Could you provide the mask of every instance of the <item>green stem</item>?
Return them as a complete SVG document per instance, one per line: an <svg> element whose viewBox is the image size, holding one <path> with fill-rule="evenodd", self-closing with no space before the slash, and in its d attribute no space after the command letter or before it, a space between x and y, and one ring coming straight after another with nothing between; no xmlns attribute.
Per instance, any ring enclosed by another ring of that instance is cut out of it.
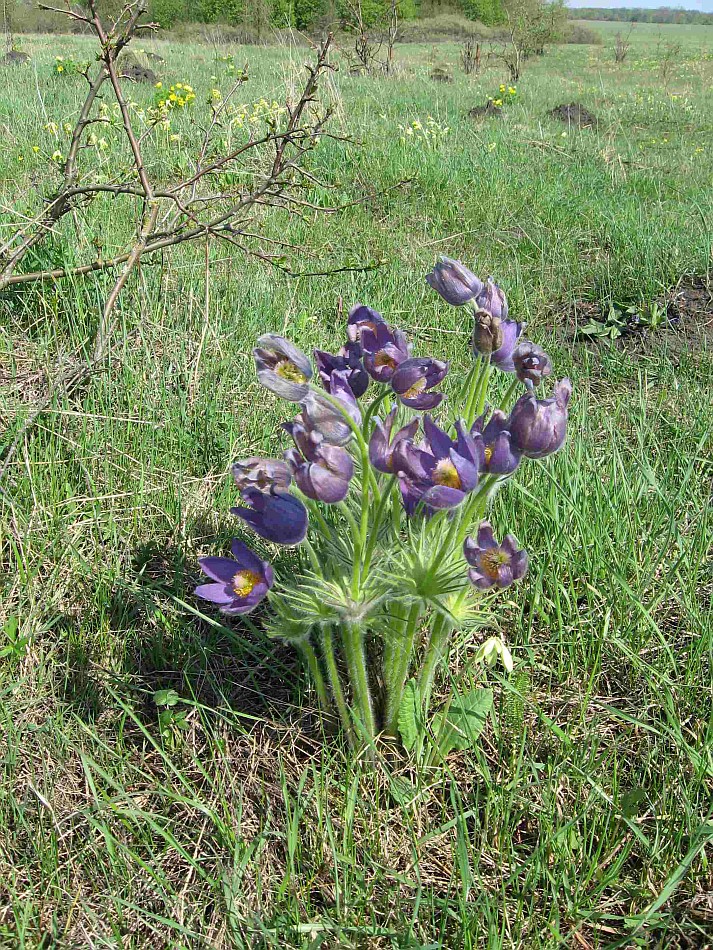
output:
<svg viewBox="0 0 713 950"><path fill-rule="evenodd" d="M505 395L502 400L499 407L501 411L506 412L509 404L520 383L520 381L515 377L508 388Z"/></svg>
<svg viewBox="0 0 713 950"><path fill-rule="evenodd" d="M374 516L374 520L371 529L371 535L368 542L362 565L362 578L368 572L376 545L378 540L378 534L381 524L382 517L394 484L396 480L396 476L391 476L382 494Z"/></svg>
<svg viewBox="0 0 713 950"><path fill-rule="evenodd" d="M365 413L362 424L362 429L365 439L368 434L368 426L376 411L384 400L388 398L390 394L390 389L386 386L383 392L378 395L372 402Z"/></svg>
<svg viewBox="0 0 713 950"><path fill-rule="evenodd" d="M343 728L351 745L354 745L353 725L352 720L344 694L336 661L332 634L331 629L324 629L322 636L322 650L331 689Z"/></svg>
<svg viewBox="0 0 713 950"><path fill-rule="evenodd" d="M445 652L445 648L452 629L452 623L443 615L439 615L434 622L424 662L419 679L419 684L424 713L424 717L427 718L432 688L436 670Z"/></svg>
<svg viewBox="0 0 713 950"><path fill-rule="evenodd" d="M388 669L386 663L384 668L386 692L385 731L393 736L398 734L398 722L400 706L412 656L415 638L421 613L421 603L417 602L412 605L401 637L393 646L392 657Z"/></svg>
<svg viewBox="0 0 713 950"><path fill-rule="evenodd" d="M307 637L297 643L298 648L302 654L308 666L313 683L317 692L319 704L324 712L329 712L331 704L317 656L308 637Z"/></svg>
<svg viewBox="0 0 713 950"><path fill-rule="evenodd" d="M359 624L347 621L342 628L342 643L355 703L365 730L369 738L373 738L375 734L375 723L367 670L363 631Z"/></svg>
<svg viewBox="0 0 713 950"><path fill-rule="evenodd" d="M474 382L471 386L469 393L465 414L465 422L469 428L477 416L475 410L475 408L479 401L479 397L485 381L489 375L489 370L490 366L489 359L485 361L481 355L476 364L478 372Z"/></svg>

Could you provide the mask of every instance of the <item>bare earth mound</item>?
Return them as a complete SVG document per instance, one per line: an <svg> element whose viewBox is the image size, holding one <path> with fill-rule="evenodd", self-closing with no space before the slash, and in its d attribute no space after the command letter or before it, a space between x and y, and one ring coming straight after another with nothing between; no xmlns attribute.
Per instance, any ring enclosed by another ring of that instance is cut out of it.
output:
<svg viewBox="0 0 713 950"><path fill-rule="evenodd" d="M560 120L570 125L575 125L581 128L589 127L596 128L598 124L597 118L588 110L582 105L578 103L572 103L567 105L563 104L551 110L547 113L549 117Z"/></svg>

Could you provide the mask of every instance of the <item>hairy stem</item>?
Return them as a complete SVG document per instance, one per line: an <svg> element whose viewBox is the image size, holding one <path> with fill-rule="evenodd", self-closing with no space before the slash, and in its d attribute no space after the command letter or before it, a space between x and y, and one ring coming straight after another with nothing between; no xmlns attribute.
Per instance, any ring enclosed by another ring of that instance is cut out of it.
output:
<svg viewBox="0 0 713 950"><path fill-rule="evenodd" d="M298 643L298 648L307 664L313 684L317 692L319 704L324 712L328 713L331 707L329 696L324 680L317 655L308 637Z"/></svg>
<svg viewBox="0 0 713 950"><path fill-rule="evenodd" d="M342 642L354 699L354 703L366 733L370 739L375 736L376 730L371 694L369 686L363 631L359 623L347 622L342 626Z"/></svg>
<svg viewBox="0 0 713 950"><path fill-rule="evenodd" d="M343 728L352 746L354 743L353 725L350 712L344 694L335 655L332 630L328 628L323 631L322 638L322 650L330 686Z"/></svg>
<svg viewBox="0 0 713 950"><path fill-rule="evenodd" d="M399 713L404 689L412 656L415 638L421 613L421 603L417 602L412 605L402 634L393 645L389 664L385 664L384 670L386 691L385 731L392 735L397 735Z"/></svg>

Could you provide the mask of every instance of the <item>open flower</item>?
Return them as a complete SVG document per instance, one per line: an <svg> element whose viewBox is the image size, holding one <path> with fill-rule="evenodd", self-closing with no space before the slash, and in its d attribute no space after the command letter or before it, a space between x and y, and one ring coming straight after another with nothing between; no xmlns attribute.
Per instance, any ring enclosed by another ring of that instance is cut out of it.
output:
<svg viewBox="0 0 713 950"><path fill-rule="evenodd" d="M494 316L505 320L508 315L508 305L506 296L501 287L489 277L486 284L482 288L475 298L475 303L479 309L485 310Z"/></svg>
<svg viewBox="0 0 713 950"><path fill-rule="evenodd" d="M517 401L509 417L508 426L512 436L512 443L515 448L527 457L537 459L542 458L557 451L563 445L566 435L568 416L568 405L573 387L569 379L565 378L556 383L552 397L545 399L537 399L533 392L528 392Z"/></svg>
<svg viewBox="0 0 713 950"><path fill-rule="evenodd" d="M488 521L482 521L479 527L476 540L471 537L466 538L463 551L465 559L470 566L468 573L471 583L480 590L486 590L494 586L500 589L509 587L513 582L522 578L527 573L528 557L526 550L518 548L518 542L514 535L508 533L500 546L495 539L492 527Z"/></svg>
<svg viewBox="0 0 713 950"><path fill-rule="evenodd" d="M541 347L527 340L523 340L515 349L512 356L516 376L523 383L530 383L537 387L544 376L550 375L552 371L552 364L549 356Z"/></svg>
<svg viewBox="0 0 713 950"><path fill-rule="evenodd" d="M448 372L449 364L432 358L410 358L403 361L394 372L391 378L391 386L403 404L418 410L429 410L438 406L442 401L444 397L443 393L428 391L444 379Z"/></svg>
<svg viewBox="0 0 713 950"><path fill-rule="evenodd" d="M439 259L432 272L426 275L426 282L448 303L454 306L461 306L476 298L483 292L484 288L482 281L460 262L444 256Z"/></svg>
<svg viewBox="0 0 713 950"><path fill-rule="evenodd" d="M261 560L249 547L235 538L231 547L234 558L216 557L206 557L198 560L204 574L211 579L211 583L199 585L194 592L197 596L218 606L221 612L228 615L238 615L248 613L254 609L264 598L274 582L273 569L269 563Z"/></svg>
<svg viewBox="0 0 713 950"><path fill-rule="evenodd" d="M307 394L309 381L312 376L312 368L306 355L281 335L267 334L260 337L253 352L259 381L265 387L283 398L293 402L301 402Z"/></svg>
<svg viewBox="0 0 713 950"><path fill-rule="evenodd" d="M301 543L306 535L308 524L308 512L300 500L285 492L264 493L255 488L247 488L240 494L247 506L232 507L230 512L245 521L258 535L271 542L286 545L295 545Z"/></svg>
<svg viewBox="0 0 713 950"><path fill-rule="evenodd" d="M477 485L479 473L477 459L460 454L457 444L428 416L424 416L425 442L418 447L409 439L402 439L394 446L392 467L399 477L403 500L408 514L412 514L420 501L426 508L438 509L457 507Z"/></svg>
<svg viewBox="0 0 713 950"><path fill-rule="evenodd" d="M410 355L410 348L405 335L402 331L392 328L384 323L379 323L372 329L366 326L362 329L360 337L363 353L363 360L365 369L374 380L381 383L389 382L397 369Z"/></svg>
<svg viewBox="0 0 713 950"><path fill-rule="evenodd" d="M508 427L508 417L501 410L494 410L486 424L484 414L477 419L471 428L470 435L477 446L482 458L481 471L487 474L500 475L509 475L517 468L521 458L521 452L513 445L511 432Z"/></svg>
<svg viewBox="0 0 713 950"><path fill-rule="evenodd" d="M392 430L398 410L395 406L382 423L380 419L375 420L374 428L369 443L369 456L371 463L378 471L388 474L393 474L393 452L398 443L405 439L412 440L419 426L419 418L413 419L392 436Z"/></svg>
<svg viewBox="0 0 713 950"><path fill-rule="evenodd" d="M369 376L363 366L362 359L362 349L359 341L350 341L335 355L315 348L314 355L320 378L327 392L331 392L331 374L336 371L344 371L349 387L356 398L363 396L369 384Z"/></svg>
<svg viewBox="0 0 713 950"><path fill-rule="evenodd" d="M350 341L355 342L360 340L362 332L367 329L374 332L377 326L381 324L386 325L386 322L381 314L375 310L363 304L357 303L350 309L347 324L347 335Z"/></svg>
<svg viewBox="0 0 713 950"><path fill-rule="evenodd" d="M254 457L235 461L231 467L231 473L240 491L253 487L261 491L286 490L291 482L291 470L287 463L278 459L265 459Z"/></svg>
<svg viewBox="0 0 713 950"><path fill-rule="evenodd" d="M336 400L356 425L361 424L361 413L344 371L335 371L330 375L329 391L331 399L320 393L310 390L302 402L302 421L306 428L318 431L326 441L336 445L343 445L351 440L352 430L342 411L332 400Z"/></svg>
<svg viewBox="0 0 713 950"><path fill-rule="evenodd" d="M298 488L308 497L329 504L341 501L346 497L354 471L353 459L344 448L326 442L319 432L307 430L301 422L297 421L289 427L297 448L286 451L285 456L292 468Z"/></svg>

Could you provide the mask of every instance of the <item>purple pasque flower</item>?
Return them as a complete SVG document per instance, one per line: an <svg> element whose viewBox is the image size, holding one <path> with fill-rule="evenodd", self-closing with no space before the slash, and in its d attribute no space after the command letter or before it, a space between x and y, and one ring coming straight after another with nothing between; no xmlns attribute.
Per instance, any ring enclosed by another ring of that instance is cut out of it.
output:
<svg viewBox="0 0 713 950"><path fill-rule="evenodd" d="M432 272L426 275L426 282L448 303L454 306L461 306L478 297L485 289L481 280L459 261L442 256L436 264Z"/></svg>
<svg viewBox="0 0 713 950"><path fill-rule="evenodd" d="M412 440L419 426L419 419L415 418L400 429L392 436L392 430L399 407L394 407L386 417L383 423L377 417L369 443L369 456L371 463L377 470L386 474L393 474L393 453L396 446L405 439Z"/></svg>
<svg viewBox="0 0 713 950"><path fill-rule="evenodd" d="M359 341L348 341L346 345L341 348L337 354L331 354L325 351L314 349L314 355L320 378L327 392L331 392L331 374L336 371L344 371L350 388L357 399L363 396L369 384L369 376L363 367L362 358L362 349Z"/></svg>
<svg viewBox="0 0 713 950"><path fill-rule="evenodd" d="M301 543L306 536L308 524L308 514L304 505L300 500L285 492L264 493L255 488L246 488L241 494L241 498L247 505L230 508L231 513L245 521L260 537L277 544L294 545Z"/></svg>
<svg viewBox="0 0 713 950"><path fill-rule="evenodd" d="M512 358L516 376L523 383L531 383L535 386L539 385L543 377L552 374L552 365L549 355L538 345L524 339L513 351Z"/></svg>
<svg viewBox="0 0 713 950"><path fill-rule="evenodd" d="M490 276L485 284L475 298L475 303L477 308L485 310L495 317L505 320L508 315L508 304L506 296L500 287Z"/></svg>
<svg viewBox="0 0 713 950"><path fill-rule="evenodd" d="M351 440L352 430L342 411L331 400L336 400L356 425L361 424L361 413L353 392L349 384L346 372L342 370L336 370L330 376L329 389L330 399L321 393L310 390L302 402L301 421L307 429L317 430L327 442L337 445L343 445Z"/></svg>
<svg viewBox="0 0 713 950"><path fill-rule="evenodd" d="M349 340L353 342L360 340L362 332L367 329L375 331L377 326L381 324L385 326L386 322L381 314L375 310L358 302L350 309L347 324L347 335Z"/></svg>
<svg viewBox="0 0 713 950"><path fill-rule="evenodd" d="M470 436L477 446L482 458L481 471L487 474L500 475L509 475L518 467L521 457L521 452L513 445L511 433L508 427L508 416L500 410L494 410L485 424L486 414L481 415L471 427Z"/></svg>
<svg viewBox="0 0 713 950"><path fill-rule="evenodd" d="M392 328L384 323L379 323L372 329L367 327L362 330L360 338L363 351L363 360L364 368L375 381L382 383L389 382L397 369L410 355L410 346L404 333L397 329Z"/></svg>
<svg viewBox="0 0 713 950"><path fill-rule="evenodd" d="M508 420L508 425L514 448L528 458L539 459L556 452L563 445L566 435L568 416L568 405L572 390L572 384L567 377L555 383L552 397L537 400L533 391L529 391L516 402Z"/></svg>
<svg viewBox="0 0 713 950"><path fill-rule="evenodd" d="M299 418L288 427L297 448L289 450L284 454L292 469L298 487L308 498L330 504L341 501L346 497L354 471L353 459L345 449L327 442L319 432L305 428Z"/></svg>
<svg viewBox="0 0 713 950"><path fill-rule="evenodd" d="M425 439L423 443L417 446L409 439L400 440L393 448L393 470L399 477L403 500L408 514L412 514L419 501L427 508L436 509L457 507L478 483L479 467L475 458L460 453L458 443L453 441L427 414L423 420Z"/></svg>
<svg viewBox="0 0 713 950"><path fill-rule="evenodd" d="M291 470L285 461L277 459L265 459L254 457L234 461L231 467L231 473L240 491L250 487L254 487L261 491L286 490L290 484L292 479Z"/></svg>
<svg viewBox="0 0 713 950"><path fill-rule="evenodd" d="M197 596L218 606L221 612L227 615L236 615L250 613L264 598L273 585L274 579L273 569L269 563L260 559L249 547L235 538L231 546L233 558L217 557L206 557L198 560L203 572L213 582L200 585L194 590Z"/></svg>
<svg viewBox="0 0 713 950"><path fill-rule="evenodd" d="M515 366L513 360L513 354L525 327L525 323L509 320L501 320L500 327L502 334L502 343L499 348L490 354L490 363L495 366L501 371L507 373L515 373ZM474 340L474 353L478 351Z"/></svg>
<svg viewBox="0 0 713 950"><path fill-rule="evenodd" d="M308 357L284 337L273 334L267 334L258 338L253 354L256 366L258 379L263 386L285 399L294 402L301 402L308 392L309 384L313 371Z"/></svg>
<svg viewBox="0 0 713 950"><path fill-rule="evenodd" d="M429 410L438 406L443 401L444 393L428 392L431 388L441 382L448 372L449 364L432 358L409 358L400 364L391 377L391 387L404 405L417 410Z"/></svg>
<svg viewBox="0 0 713 950"><path fill-rule="evenodd" d="M526 574L528 566L528 556L526 550L518 548L518 542L514 535L507 534L500 545L496 541L491 524L487 521L482 521L478 529L477 541L471 537L466 538L463 550L464 558L470 566L468 573L471 583L480 590L486 590L494 586L500 589L508 588L514 581L519 580Z"/></svg>

